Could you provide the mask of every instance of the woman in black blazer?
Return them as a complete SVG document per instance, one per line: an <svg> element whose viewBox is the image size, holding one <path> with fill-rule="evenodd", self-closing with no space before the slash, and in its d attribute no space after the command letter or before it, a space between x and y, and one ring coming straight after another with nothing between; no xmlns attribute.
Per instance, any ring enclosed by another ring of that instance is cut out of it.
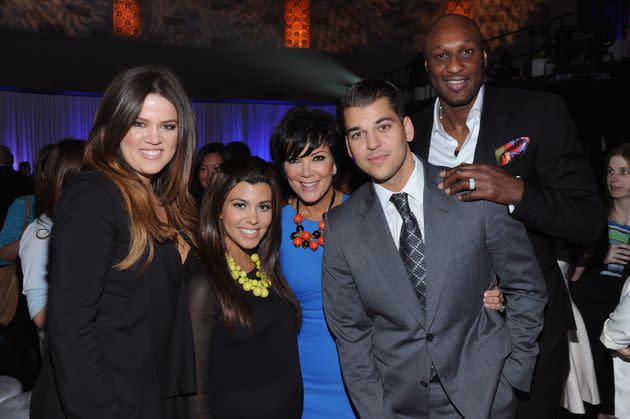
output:
<svg viewBox="0 0 630 419"><path fill-rule="evenodd" d="M50 343L42 373L32 393L31 418L169 418L184 417L175 396L195 391L192 338L182 282L195 258L189 257L197 215L188 187L195 147L194 120L189 101L179 80L167 69L152 67L138 67L123 72L112 81L100 103L87 143L85 157L88 170L76 178L65 191L55 211L52 235L49 276L48 329Z"/></svg>

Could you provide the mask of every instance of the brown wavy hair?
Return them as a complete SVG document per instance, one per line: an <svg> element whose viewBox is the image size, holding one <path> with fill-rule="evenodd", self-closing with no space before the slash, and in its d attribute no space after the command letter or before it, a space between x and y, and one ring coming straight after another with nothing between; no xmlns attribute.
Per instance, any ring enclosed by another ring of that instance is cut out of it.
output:
<svg viewBox="0 0 630 419"><path fill-rule="evenodd" d="M279 254L281 235L281 208L279 183L275 175L275 169L268 163L257 157L251 157L244 159L227 159L213 175L210 180L202 201L200 213L199 244L200 257L215 284L225 326L229 328L238 325L253 328L253 322L250 310L243 297L242 287L232 278L228 269L225 256L227 249L225 241L225 234L221 217L225 201L230 191L240 182L246 182L253 185L263 183L270 186L272 193L272 221L265 235L257 247L262 269L271 281L276 292L295 309L298 326L301 321L301 312L299 302L281 273L279 262Z"/></svg>
<svg viewBox="0 0 630 419"><path fill-rule="evenodd" d="M179 79L169 69L153 66L141 66L122 71L109 85L99 105L86 147L85 158L87 168L102 173L114 182L119 189L130 220L130 246L128 255L114 267L123 270L130 268L148 252L142 268L146 268L154 256L154 240L161 242L176 240L179 231L194 241L194 231L198 218L193 199L188 191L195 150L195 123L191 104ZM138 116L146 97L152 93L164 97L175 106L178 117L178 141L175 155L162 171L151 179L150 186L144 183L139 175L124 159L119 146L122 140ZM153 192L165 210L167 218L166 224L160 221L151 198Z"/></svg>
<svg viewBox="0 0 630 419"><path fill-rule="evenodd" d="M82 169L84 165L84 156L85 142L74 138L64 138L57 143L53 144L49 152L47 159L39 173L35 186L36 217L46 214L51 220L54 216L54 208L62 193L65 187Z"/></svg>

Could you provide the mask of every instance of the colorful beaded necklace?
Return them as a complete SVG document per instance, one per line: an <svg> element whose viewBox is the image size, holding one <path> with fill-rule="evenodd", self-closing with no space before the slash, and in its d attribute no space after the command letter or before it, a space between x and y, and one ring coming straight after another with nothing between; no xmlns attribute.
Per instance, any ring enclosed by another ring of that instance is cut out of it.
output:
<svg viewBox="0 0 630 419"><path fill-rule="evenodd" d="M328 209L323 215L323 220L319 222L318 229L311 233L305 230L302 225L303 217L299 212L300 204L300 198L297 199L296 210L296 214L293 219L294 223L296 224L296 228L295 232L292 232L290 236L294 246L298 248L301 247L305 249L310 249L315 252L319 247L324 245L324 238L323 234L325 229L325 217L327 212L329 212L333 205L335 200L335 192L333 188L332 198L328 207Z"/></svg>
<svg viewBox="0 0 630 419"><path fill-rule="evenodd" d="M247 277L247 272L243 271L241 267L235 262L233 258L226 253L226 261L231 275L234 280L239 282L245 291L247 292L251 291L255 297L268 298L269 292L268 288L272 285L265 273L260 270L261 264L259 256L256 252L249 257L256 266L256 277L259 279L251 279Z"/></svg>

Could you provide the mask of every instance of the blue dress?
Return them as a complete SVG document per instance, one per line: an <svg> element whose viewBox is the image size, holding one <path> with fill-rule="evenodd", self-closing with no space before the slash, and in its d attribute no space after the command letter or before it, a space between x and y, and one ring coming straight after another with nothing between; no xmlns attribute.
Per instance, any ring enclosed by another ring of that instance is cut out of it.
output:
<svg viewBox="0 0 630 419"><path fill-rule="evenodd" d="M290 204L282 209L282 238L280 250L280 260L282 272L300 302L303 313L303 322L298 337L298 344L304 391L303 413L302 418L311 419L336 418L334 419L355 418L342 379L336 346L327 326L322 306L321 268L323 249L321 248L316 251L294 247L289 236L296 226L293 221L296 211ZM318 228L319 221L304 219L302 223L305 230L312 232Z"/></svg>

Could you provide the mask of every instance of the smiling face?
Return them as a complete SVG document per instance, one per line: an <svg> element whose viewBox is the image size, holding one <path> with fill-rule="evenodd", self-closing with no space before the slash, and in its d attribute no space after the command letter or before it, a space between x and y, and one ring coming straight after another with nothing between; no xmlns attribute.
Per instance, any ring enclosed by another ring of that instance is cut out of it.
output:
<svg viewBox="0 0 630 419"><path fill-rule="evenodd" d="M150 182L151 178L159 173L171 160L175 154L178 142L178 116L175 106L168 100L162 96L151 93L145 99L139 114L129 130L122 139L119 146L123 157L127 164L142 177L146 182Z"/></svg>
<svg viewBox="0 0 630 419"><path fill-rule="evenodd" d="M290 159L284 162L283 168L289 184L291 188L300 200L308 204L314 204L320 201L330 189L332 186L333 176L336 172L337 168L328 146L324 144L316 148L308 155L301 154L296 158ZM307 144L302 153L308 151L309 145Z"/></svg>
<svg viewBox="0 0 630 419"><path fill-rule="evenodd" d="M483 82L485 65L487 57L482 44L481 34L471 21L459 16L450 15L443 18L434 24L427 35L425 42L426 67L431 85L436 91L443 105L451 107L472 106L479 90Z"/></svg>
<svg viewBox="0 0 630 419"><path fill-rule="evenodd" d="M206 190L209 179L212 175L221 164L224 160L220 154L215 152L207 153L203 158L200 166L198 175L201 186Z"/></svg>
<svg viewBox="0 0 630 419"><path fill-rule="evenodd" d="M265 235L272 221L273 216L272 205L272 191L268 183L260 183L252 184L245 182L239 182L229 192L223 205L221 216L227 252L233 257L238 260L242 254L256 248Z"/></svg>
<svg viewBox="0 0 630 419"><path fill-rule="evenodd" d="M406 116L402 121L394 110L387 98L381 97L369 105L362 107L347 107L343 112L346 135L346 144L350 155L355 161L358 167L367 174L375 181L391 191L398 192L402 189L411 175L415 166L408 143L413 140L414 132L411 120Z"/></svg>
<svg viewBox="0 0 630 419"><path fill-rule="evenodd" d="M630 166L623 156L619 155L615 155L610 158L608 165L606 180L608 190L612 199L621 199L630 197Z"/></svg>

